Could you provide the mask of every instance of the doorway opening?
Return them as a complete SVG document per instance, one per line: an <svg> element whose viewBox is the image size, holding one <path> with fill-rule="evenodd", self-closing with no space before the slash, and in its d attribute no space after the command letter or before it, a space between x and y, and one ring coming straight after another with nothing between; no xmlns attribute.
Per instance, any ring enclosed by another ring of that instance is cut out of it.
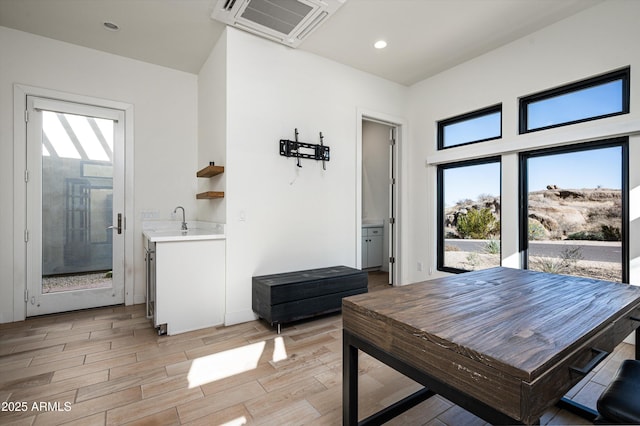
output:
<svg viewBox="0 0 640 426"><path fill-rule="evenodd" d="M27 271L27 316L38 315L124 303L124 238L122 220L124 209L124 111L33 96L27 96L27 180Z"/></svg>
<svg viewBox="0 0 640 426"><path fill-rule="evenodd" d="M397 210L398 198L397 194L398 150L397 139L398 125L366 117L362 117L362 148L360 213L360 266L362 270L375 271L376 280L380 280L380 275L384 275L389 285L397 284Z"/></svg>

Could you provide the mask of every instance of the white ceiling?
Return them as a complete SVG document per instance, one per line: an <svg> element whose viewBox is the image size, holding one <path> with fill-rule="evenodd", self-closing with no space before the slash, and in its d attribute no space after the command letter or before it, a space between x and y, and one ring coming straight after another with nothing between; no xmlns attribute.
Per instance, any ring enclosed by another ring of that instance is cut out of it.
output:
<svg viewBox="0 0 640 426"><path fill-rule="evenodd" d="M324 24L313 33L299 48L402 84L409 85L494 49L606 0L349 0ZM208 56L224 28L223 24L209 18L216 0L0 0L0 25L196 74ZM105 20L115 22L122 28L117 32L106 31L102 25ZM376 50L371 45L381 37L389 43L385 50Z"/></svg>

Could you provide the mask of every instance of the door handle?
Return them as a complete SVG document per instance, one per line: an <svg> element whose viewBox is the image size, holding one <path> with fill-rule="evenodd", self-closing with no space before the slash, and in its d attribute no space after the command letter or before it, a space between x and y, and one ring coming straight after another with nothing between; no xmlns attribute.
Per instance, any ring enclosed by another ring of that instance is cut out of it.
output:
<svg viewBox="0 0 640 426"><path fill-rule="evenodd" d="M106 228L107 229L116 229L118 234L122 234L122 215L123 214L119 213L117 215L117 225L113 225Z"/></svg>

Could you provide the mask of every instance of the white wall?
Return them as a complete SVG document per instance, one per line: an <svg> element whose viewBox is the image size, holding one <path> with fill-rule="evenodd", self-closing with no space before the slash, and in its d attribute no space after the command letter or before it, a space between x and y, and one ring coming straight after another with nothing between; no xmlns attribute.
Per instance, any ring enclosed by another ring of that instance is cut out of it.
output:
<svg viewBox="0 0 640 426"><path fill-rule="evenodd" d="M198 169L206 166L212 161L217 165L226 166L227 118L227 37L225 31L220 38L200 71L198 78ZM210 200L199 200L197 206L199 220L226 223L226 198ZM198 192L210 191L225 191L227 174L223 173L210 179L198 179Z"/></svg>
<svg viewBox="0 0 640 426"><path fill-rule="evenodd" d="M228 107L226 191L227 215L227 324L253 319L251 308L251 276L338 265L355 266L357 237L356 228L356 153L357 109L361 108L404 117L407 98L407 88L302 51L288 48L233 29L227 29L227 89ZM331 158L323 171L321 162L301 159L302 168L296 167L296 159L279 156L279 139L294 139L294 128L298 128L300 141L319 144L319 131L323 132L325 145L331 146Z"/></svg>
<svg viewBox="0 0 640 426"><path fill-rule="evenodd" d="M412 86L410 92L410 111L412 150L412 181L411 197L413 201L410 223L415 238L410 242L408 282L429 279L429 268L436 274L436 164L503 153L502 183L502 234L503 266L518 267L518 205L517 201L518 163L516 152L538 147L559 145L586 140L596 140L623 134L637 134L640 129L640 84L640 51L637 46L640 35L637 19L640 15L640 2L623 0L606 2L517 41ZM518 136L517 126L519 97L631 65L631 114ZM436 121L498 103L503 104L503 138L499 140L436 152ZM634 146L639 142L636 137L630 140L631 236L631 282L640 282L639 260L640 254L638 212L640 172L634 165L640 160L640 151ZM425 262L425 271L419 273L415 265L420 261ZM430 165L425 167L425 159Z"/></svg>
<svg viewBox="0 0 640 426"><path fill-rule="evenodd" d="M0 27L0 147L0 190L3 201L0 205L0 276L0 323L21 319L25 305L14 301L24 288L24 267L13 249L14 239L21 237L20 218L14 218L14 205L7 200L14 200L14 178L22 173L14 170L13 87L14 83L132 104L135 110L134 149L135 187L133 197L136 216L127 220L128 231L134 240L134 263L126 266L134 269L135 284L133 301L137 303L144 303L144 259L139 213L144 210L157 210L162 218L168 219L173 208L179 204L186 208L188 218L195 218L196 203L197 101L197 76L190 74L81 47L6 28ZM18 217L22 214L18 205Z"/></svg>
<svg viewBox="0 0 640 426"><path fill-rule="evenodd" d="M389 156L390 126L366 120L362 124L362 220L374 220L383 222L383 256L382 271L388 271L389 265L384 260L389 258L389 220L389 179L390 175L389 164Z"/></svg>

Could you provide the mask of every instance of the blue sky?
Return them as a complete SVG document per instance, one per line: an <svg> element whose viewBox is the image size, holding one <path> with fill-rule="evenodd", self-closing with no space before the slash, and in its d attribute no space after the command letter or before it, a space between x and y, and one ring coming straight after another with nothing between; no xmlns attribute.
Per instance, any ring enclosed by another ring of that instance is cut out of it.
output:
<svg viewBox="0 0 640 426"><path fill-rule="evenodd" d="M448 125L444 129L444 146L449 147L473 141L495 138L500 136L501 114L498 112L486 115Z"/></svg>
<svg viewBox="0 0 640 426"><path fill-rule="evenodd" d="M611 147L585 151L530 158L528 162L529 191L545 189L547 185L556 185L561 188L570 189L596 188L621 189L621 147Z"/></svg>
<svg viewBox="0 0 640 426"><path fill-rule="evenodd" d="M601 116L622 111L622 80L615 81L546 99L528 105L528 129L534 129L564 123L576 121L591 117Z"/></svg>
<svg viewBox="0 0 640 426"><path fill-rule="evenodd" d="M500 195L500 163L488 163L471 166L445 169L444 173L445 191L444 197L445 201L445 206L454 206L458 201L466 199L476 200L480 194L487 194L495 196Z"/></svg>

